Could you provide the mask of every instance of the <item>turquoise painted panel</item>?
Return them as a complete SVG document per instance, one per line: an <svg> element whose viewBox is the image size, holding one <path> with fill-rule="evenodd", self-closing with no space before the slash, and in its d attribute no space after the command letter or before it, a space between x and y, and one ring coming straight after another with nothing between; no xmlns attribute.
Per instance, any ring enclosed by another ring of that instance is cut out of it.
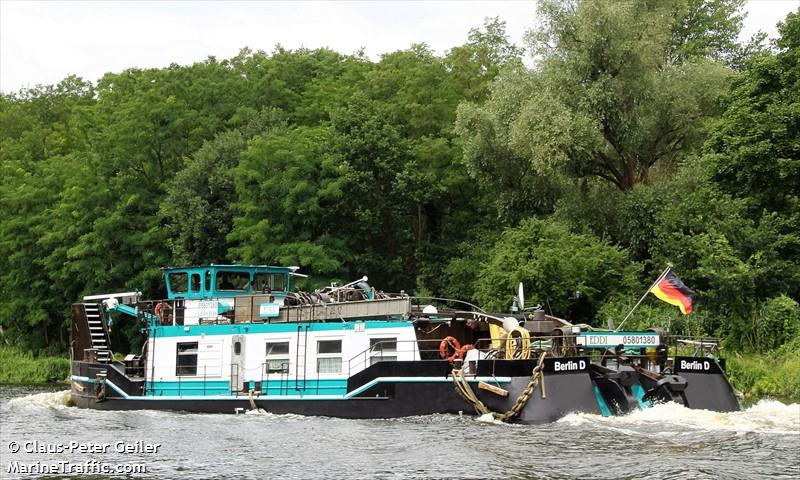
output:
<svg viewBox="0 0 800 480"><path fill-rule="evenodd" d="M607 404L598 387L594 385L594 391L602 416L607 417L611 417L612 415L611 411Z"/></svg>
<svg viewBox="0 0 800 480"><path fill-rule="evenodd" d="M262 395L282 395L289 396L312 395L344 395L347 391L347 379L326 379L301 381L296 385L295 380L262 380ZM200 380L189 380L185 381L165 381L147 382L148 396L202 396L237 395L231 392L229 382L225 380L221 381L217 380L204 382ZM250 389L255 389L255 381L250 381Z"/></svg>
<svg viewBox="0 0 800 480"><path fill-rule="evenodd" d="M639 404L640 408L648 408L652 407L652 403L649 401L645 401L644 398L645 393L644 389L641 385L637 383L632 386L631 388Z"/></svg>
<svg viewBox="0 0 800 480"><path fill-rule="evenodd" d="M366 329L412 327L413 323L405 321L368 321L364 322L318 323L296 323L250 324L210 325L170 326L157 326L151 327L151 335L157 338L208 335L227 335L257 333L292 333L297 332L298 325L309 326L309 331L343 331L354 330L355 323L365 323Z"/></svg>
<svg viewBox="0 0 800 480"><path fill-rule="evenodd" d="M175 396L179 395L184 396L223 395L230 393L230 383L226 380L209 380L205 382L201 380L187 380L185 381L166 381L146 382L147 395L162 396Z"/></svg>
<svg viewBox="0 0 800 480"><path fill-rule="evenodd" d="M293 380L270 380L262 383L262 391L264 395L285 395L289 396L296 395L343 395L347 393L347 380L343 379L320 379L319 382L315 379L307 379L305 382L301 381L297 383Z"/></svg>

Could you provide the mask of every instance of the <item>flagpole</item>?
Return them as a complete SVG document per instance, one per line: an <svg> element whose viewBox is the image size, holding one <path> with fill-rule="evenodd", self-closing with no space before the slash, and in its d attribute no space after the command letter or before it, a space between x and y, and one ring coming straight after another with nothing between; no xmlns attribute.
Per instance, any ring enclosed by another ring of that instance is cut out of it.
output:
<svg viewBox="0 0 800 480"><path fill-rule="evenodd" d="M626 316L620 324L614 331L616 332L619 331L624 324L644 300L650 292L654 286L656 286L666 275L673 266L669 263L666 268L646 291L645 293L639 300Z"/></svg>

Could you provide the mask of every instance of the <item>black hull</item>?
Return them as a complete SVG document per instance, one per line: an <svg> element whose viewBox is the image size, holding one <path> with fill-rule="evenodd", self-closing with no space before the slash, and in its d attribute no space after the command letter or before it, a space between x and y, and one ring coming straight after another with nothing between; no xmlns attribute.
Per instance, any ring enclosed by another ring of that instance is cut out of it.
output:
<svg viewBox="0 0 800 480"><path fill-rule="evenodd" d="M275 414L293 414L357 419L392 418L436 414L475 414L474 409L456 393L451 382L419 383L387 382L385 386L395 391L393 397L357 397L346 399L271 399L267 397L253 397L256 408ZM94 396L73 391L72 399L77 407L103 410L170 410L197 413L240 413L253 409L248 396L242 395L237 398L223 399L184 398L180 399L134 399L110 396L99 402ZM564 384L586 383L587 379L554 378L552 382L547 381L547 398L543 399L537 390L530 399L527 406L516 421L520 423L548 423L556 420L571 412L577 411L599 413L594 397L570 395ZM528 378L521 377L512 379L509 398L514 400L490 398L488 393L479 392L478 396L493 410L503 412L511 408L518 392L522 391L528 383ZM558 395L553 389L561 390L568 395ZM87 384L84 388L91 393L91 385Z"/></svg>
<svg viewBox="0 0 800 480"><path fill-rule="evenodd" d="M292 398L263 395L250 396L244 393L221 397L186 396L176 397L143 396L144 381L131 380L113 365L78 362L73 363L72 400L77 407L103 410L167 410L197 413L243 413L255 407L270 413L360 419L392 418L436 414L455 414L476 415L475 409L456 392L452 378L448 376L450 366L445 362L381 362L351 378L348 383L348 391L362 390L356 396L329 398L298 397ZM575 371L556 371L555 362L565 363L567 359L546 359L544 366L544 392L539 384L514 422L526 424L552 423L570 413L608 414L599 405L605 401L612 404L609 388L630 392L630 388L621 387L613 381L600 382L590 374L587 358L581 357L572 361L586 360L586 367ZM509 392L506 398L478 388L475 382L469 384L477 396L490 410L501 413L508 411L529 384L534 361L481 361L478 366L478 375L485 378L495 376L510 379L500 385ZM739 410L738 403L722 370L709 372L682 374L689 378L689 386L673 399L690 408L700 408L724 412ZM640 406L629 392L614 399L613 414L627 413ZM99 382L94 380L96 372L107 373L107 380Z"/></svg>
<svg viewBox="0 0 800 480"><path fill-rule="evenodd" d="M378 379L385 378L350 398L319 399L309 398L277 398L264 395L252 397L255 407L271 413L346 418L392 418L436 414L476 414L474 408L456 392L452 378L447 376L452 367L445 362L381 362L351 378L348 387L349 392ZM143 382L131 381L111 365L74 362L72 400L77 407L104 410L170 410L197 413L240 413L254 408L247 393L225 398L196 396L176 398L163 398L155 396L141 396ZM541 385L536 388L525 407L515 421L519 423L536 424L553 422L571 412L600 413L588 370L574 373L548 375L546 367L544 381L546 395L542 394ZM509 394L504 397L479 389L477 383L469 383L478 398L494 411L502 413L510 409L527 386L535 363L531 361L501 361L479 366L478 375L491 368L486 376L504 377L511 380L500 384ZM106 384L112 382L115 388L104 386L101 393L93 376L100 370L107 374ZM404 380L391 380L403 373Z"/></svg>

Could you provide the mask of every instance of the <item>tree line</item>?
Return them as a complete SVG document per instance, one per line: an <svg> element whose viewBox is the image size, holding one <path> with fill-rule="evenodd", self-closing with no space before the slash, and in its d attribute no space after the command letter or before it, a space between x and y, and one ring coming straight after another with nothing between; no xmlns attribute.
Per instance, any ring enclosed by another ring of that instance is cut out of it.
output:
<svg viewBox="0 0 800 480"><path fill-rule="evenodd" d="M467 42L439 56L423 43L370 60L361 51L348 56L328 49L254 51L246 48L233 58L107 74L94 83L71 75L60 82L0 95L0 260L0 320L3 341L35 350L65 350L69 335L69 305L86 294L137 289L153 299L164 295L161 266L215 263L298 265L311 277L302 287L311 288L366 275L378 289L472 300L494 310L508 310L518 282L525 283L528 304L538 303L557 316L599 325L619 321L668 262L698 295L694 314L685 318L673 307L651 300L634 317L632 326L670 325L676 332L722 336L732 349L759 351L774 349L800 335L800 142L800 14L792 13L780 24L780 38L768 44L762 34L743 44L737 41L742 24L742 0L603 1L539 1L540 25L527 34L522 47L509 41L502 21L493 18L469 32Z"/></svg>

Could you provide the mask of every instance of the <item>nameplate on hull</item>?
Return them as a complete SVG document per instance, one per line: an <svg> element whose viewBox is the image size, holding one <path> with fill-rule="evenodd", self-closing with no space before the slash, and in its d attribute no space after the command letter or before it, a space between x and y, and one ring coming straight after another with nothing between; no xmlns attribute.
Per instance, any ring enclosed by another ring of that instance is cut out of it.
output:
<svg viewBox="0 0 800 480"><path fill-rule="evenodd" d="M262 303L259 307L259 316L262 318L274 318L280 316L280 305L277 303Z"/></svg>
<svg viewBox="0 0 800 480"><path fill-rule="evenodd" d="M658 346L660 342L659 336L656 332L651 333L647 332L587 332L576 337L576 343L586 348L613 348L619 345L626 347L654 347Z"/></svg>
<svg viewBox="0 0 800 480"><path fill-rule="evenodd" d="M587 373L589 370L589 357L551 358L545 358L543 370L545 374L557 374L580 373Z"/></svg>
<svg viewBox="0 0 800 480"><path fill-rule="evenodd" d="M719 374L723 373L720 365L717 360L703 357L675 357L673 370L677 373L691 373L714 374ZM719 362L725 364L721 359Z"/></svg>
<svg viewBox="0 0 800 480"><path fill-rule="evenodd" d="M203 300L198 302L197 307L197 318L217 318L219 314L219 302L215 300Z"/></svg>

